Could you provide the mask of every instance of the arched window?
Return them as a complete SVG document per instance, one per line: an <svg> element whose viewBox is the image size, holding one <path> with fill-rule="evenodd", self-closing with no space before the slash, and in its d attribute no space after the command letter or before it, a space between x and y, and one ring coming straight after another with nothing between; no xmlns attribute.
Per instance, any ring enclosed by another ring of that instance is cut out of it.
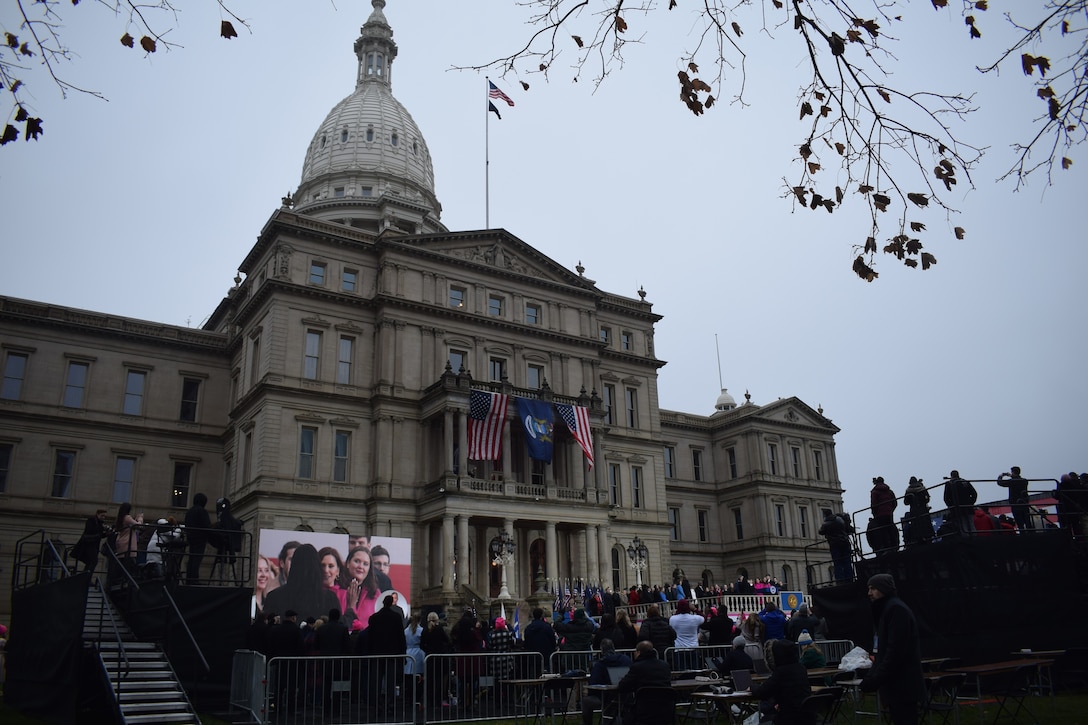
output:
<svg viewBox="0 0 1088 725"><path fill-rule="evenodd" d="M366 133L366 141L371 144L374 140L374 131L373 127L368 127Z"/></svg>
<svg viewBox="0 0 1088 725"><path fill-rule="evenodd" d="M321 138L320 143L321 148L324 148L326 145L327 139L326 135L323 134Z"/></svg>
<svg viewBox="0 0 1088 725"><path fill-rule="evenodd" d="M395 147L398 146L398 140L399 142L398 134L394 131L391 135L391 145Z"/></svg>
<svg viewBox="0 0 1088 725"><path fill-rule="evenodd" d="M341 143L346 143L348 139L348 134L349 136L347 129L343 129L341 133Z"/></svg>

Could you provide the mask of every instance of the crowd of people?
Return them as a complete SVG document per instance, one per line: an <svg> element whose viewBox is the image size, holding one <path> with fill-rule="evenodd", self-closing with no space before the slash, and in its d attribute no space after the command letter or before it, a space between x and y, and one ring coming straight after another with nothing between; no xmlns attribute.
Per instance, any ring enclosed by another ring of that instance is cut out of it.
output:
<svg viewBox="0 0 1088 725"><path fill-rule="evenodd" d="M216 521L214 525L206 508L208 500L204 493L197 493L181 524L172 515L159 518L153 523L146 523L144 512L134 513L131 502L122 502L111 524L106 509L99 509L85 521L83 533L67 554L75 561L74 570L95 571L107 547L112 553L108 563L113 564L113 559L133 577L146 578L163 577L195 585L201 584L201 570L208 547L212 547L225 563L232 564L241 550L242 523L232 515L229 498L220 498L216 503ZM185 577L181 577L181 559L186 556ZM110 571L111 578L121 576L118 571Z"/></svg>
<svg viewBox="0 0 1088 725"><path fill-rule="evenodd" d="M1069 473L1061 475L1057 488L1050 493L1056 503L1056 520L1052 519L1046 510L1033 508L1029 480L1024 478L1018 465L996 476L994 483L1008 490L1008 513L993 513L990 506L978 505L978 493L973 483L953 469L945 479L942 496L945 510L935 515L931 507L931 496L922 479L911 476L901 499L906 510L898 524L894 519L900 500L882 477L874 477L870 496L870 518L865 529L866 540L873 552L879 554L897 550L901 546L912 547L950 536L969 535L992 535L1004 533L1027 533L1046 528L1059 528L1071 531L1074 536L1084 536L1088 531L1088 473ZM852 524L848 515L825 509L820 534L826 538L831 552L833 577L837 581L852 580Z"/></svg>

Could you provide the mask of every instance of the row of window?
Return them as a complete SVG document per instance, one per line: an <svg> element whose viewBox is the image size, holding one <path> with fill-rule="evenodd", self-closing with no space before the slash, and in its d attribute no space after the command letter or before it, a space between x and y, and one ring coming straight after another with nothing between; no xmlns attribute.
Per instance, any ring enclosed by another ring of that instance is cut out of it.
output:
<svg viewBox="0 0 1088 725"><path fill-rule="evenodd" d="M638 392L635 387L624 387L624 420L627 428L639 428ZM619 421L619 413L616 409L617 401L617 390L614 384L603 384L602 389L602 402L605 414L605 424L610 425L617 425Z"/></svg>
<svg viewBox="0 0 1088 725"><path fill-rule="evenodd" d="M697 509L698 541L703 542L709 541L709 511L706 509ZM670 539L678 542L681 538L680 509L675 507L670 507L668 510L670 529Z"/></svg>
<svg viewBox="0 0 1088 725"><path fill-rule="evenodd" d="M51 479L49 483L49 494L50 498L69 499L75 496L80 456L82 452L79 447L56 444L51 449L52 460ZM131 501L137 482L140 456L131 454L116 454L114 459L111 501L115 503ZM171 506L178 508L189 507L189 495L196 465L195 461L173 461L172 487L170 493ZM0 441L0 493L6 493L9 479L16 463L16 443ZM142 497L146 500L155 498L153 494Z"/></svg>
<svg viewBox="0 0 1088 725"><path fill-rule="evenodd" d="M621 477L621 469L620 464L608 463L608 480L609 502L612 507L619 507L624 505L623 489ZM643 486L643 468L633 464L630 468L630 490L631 507L635 509L641 509L646 507L645 496Z"/></svg>
<svg viewBox="0 0 1088 725"><path fill-rule="evenodd" d="M795 478L802 478L804 474L801 448L797 446L789 446L789 473ZM677 478L676 450L674 446L666 446L664 452L665 478ZM692 449L692 468L694 481L704 481L703 451L699 449ZM778 443L768 443L767 448L769 471L770 475L780 475ZM813 478L818 481L823 480L824 468L822 450L812 450L812 470ZM737 456L735 447L730 447L725 450L730 479L738 478Z"/></svg>
<svg viewBox="0 0 1088 725"><path fill-rule="evenodd" d="M327 263L314 260L310 263L309 284L317 286L326 287L329 276ZM340 290L349 293L356 293L359 288L359 273L357 269L346 268L341 271ZM343 196L343 188L338 188L339 196Z"/></svg>
<svg viewBox="0 0 1088 725"><path fill-rule="evenodd" d="M304 426L300 429L298 459L298 479L321 479L318 455L318 446L319 428L310 426ZM351 431L334 430L333 437L330 477L333 482L348 483L350 471Z"/></svg>
<svg viewBox="0 0 1088 725"><path fill-rule="evenodd" d="M59 401L60 405L66 408L77 409L85 408L92 375L92 360L70 359L67 364ZM120 402L122 414L128 416L144 416L150 370L125 366L125 383L123 397ZM30 353L10 351L5 356L3 378L0 388L0 399L16 401L21 400L30 362ZM180 386L180 402L178 420L185 422L196 422L198 416L202 379L182 375Z"/></svg>
<svg viewBox="0 0 1088 725"><path fill-rule="evenodd" d="M488 316L506 318L508 310L508 297L502 293L490 292L487 299L487 312ZM539 302L526 301L523 310L523 320L525 324L534 325L541 325L543 321L543 307ZM448 291L448 306L457 309L465 309L468 301L468 292L467 288L451 284Z"/></svg>
<svg viewBox="0 0 1088 725"><path fill-rule="evenodd" d="M626 351L633 351L633 333L621 330L619 334L618 341L619 349ZM599 329L599 338L601 342L608 346L613 345L613 332L611 327L601 326Z"/></svg>

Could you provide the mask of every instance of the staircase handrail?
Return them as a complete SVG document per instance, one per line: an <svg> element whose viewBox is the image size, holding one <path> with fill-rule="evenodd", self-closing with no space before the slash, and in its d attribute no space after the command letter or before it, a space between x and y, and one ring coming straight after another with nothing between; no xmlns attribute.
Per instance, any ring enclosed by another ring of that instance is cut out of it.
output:
<svg viewBox="0 0 1088 725"><path fill-rule="evenodd" d="M185 619L170 592L168 588L163 587L163 591L166 598L183 628L188 638L200 660L205 674L209 673L211 669L195 637L191 631Z"/></svg>
<svg viewBox="0 0 1088 725"><path fill-rule="evenodd" d="M131 665L112 608L109 604L110 601L100 578L94 578L93 583L101 596L104 606L99 611L99 632L103 632L103 617L108 613L114 640L118 647L118 653L116 685L114 689L116 701L120 703L121 685L131 672ZM99 658L105 669L105 663L102 659L100 644L101 638L94 644L99 654Z"/></svg>
<svg viewBox="0 0 1088 725"><path fill-rule="evenodd" d="M137 590L140 590L140 585L112 548L105 546L102 550L108 560L112 560L107 563L107 568L110 575L115 571L120 571L128 581L129 585Z"/></svg>
<svg viewBox="0 0 1088 725"><path fill-rule="evenodd" d="M12 574L12 587L13 591L41 583L44 566L43 555L48 547L50 554L51 564L50 568L61 572L61 578L65 578L71 574L64 559L53 544L53 540L48 538L44 529L38 529L17 540L15 547L16 554L15 563ZM31 556L24 556L23 552L24 548L31 540L36 538L35 553ZM29 572L33 572L34 577L28 577Z"/></svg>

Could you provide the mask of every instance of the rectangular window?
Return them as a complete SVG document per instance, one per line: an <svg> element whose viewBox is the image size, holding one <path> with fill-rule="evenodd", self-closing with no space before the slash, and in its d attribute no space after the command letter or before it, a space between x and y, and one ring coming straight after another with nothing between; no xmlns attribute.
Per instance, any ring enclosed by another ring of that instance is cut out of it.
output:
<svg viewBox="0 0 1088 725"><path fill-rule="evenodd" d="M735 479L738 478L738 472L736 450L733 446L727 449L727 460L731 479Z"/></svg>
<svg viewBox="0 0 1088 725"><path fill-rule="evenodd" d="M6 356L3 381L0 387L0 399L19 400L21 395L21 388L25 377L28 358L27 354L11 352Z"/></svg>
<svg viewBox="0 0 1088 725"><path fill-rule="evenodd" d="M809 523L808 508L803 506L798 508L799 533L802 538L809 538Z"/></svg>
<svg viewBox="0 0 1088 725"><path fill-rule="evenodd" d="M333 482L348 482L349 460L351 434L347 431L336 431L334 445Z"/></svg>
<svg viewBox="0 0 1088 725"><path fill-rule="evenodd" d="M7 482L11 468L14 448L14 445L10 443L0 443L0 493L6 493L7 489Z"/></svg>
<svg viewBox="0 0 1088 725"><path fill-rule="evenodd" d="M338 358L336 382L339 384L350 385L352 382L352 370L354 347L354 338L343 336L339 338L338 353Z"/></svg>
<svg viewBox="0 0 1088 725"><path fill-rule="evenodd" d="M668 512L670 531L670 540L675 541L680 541L680 512L679 508L671 507L668 508Z"/></svg>
<svg viewBox="0 0 1088 725"><path fill-rule="evenodd" d="M243 483L247 483L252 479L253 471L253 435L251 431L244 434L243 443L243 460L242 464L243 468L242 473Z"/></svg>
<svg viewBox="0 0 1088 725"><path fill-rule="evenodd" d="M310 284L322 286L325 284L326 276L326 265L323 263L315 262L311 262L309 280Z"/></svg>
<svg viewBox="0 0 1088 725"><path fill-rule="evenodd" d="M465 368L465 363L467 354L465 351L450 349L448 359L453 372L458 373Z"/></svg>
<svg viewBox="0 0 1088 725"><path fill-rule="evenodd" d="M539 460L531 459L530 483L537 486L541 486L545 484L545 463Z"/></svg>
<svg viewBox="0 0 1088 725"><path fill-rule="evenodd" d="M541 308L539 305L531 303L527 303L525 309L525 320L526 324L539 325L541 321Z"/></svg>
<svg viewBox="0 0 1088 725"><path fill-rule="evenodd" d="M341 282L341 291L352 293L357 291L358 279L358 274L357 270L349 269L345 269L343 272Z"/></svg>
<svg viewBox="0 0 1088 725"><path fill-rule="evenodd" d="M183 378L182 384L181 403L179 419L186 422L196 422L197 416L201 380L196 378Z"/></svg>
<svg viewBox="0 0 1088 725"><path fill-rule="evenodd" d="M68 367L62 406L70 408L82 408L84 404L84 398L89 368L89 363L70 361Z"/></svg>
<svg viewBox="0 0 1088 725"><path fill-rule="evenodd" d="M703 481L702 460L702 450L694 449L692 453L693 477L695 481Z"/></svg>
<svg viewBox="0 0 1088 725"><path fill-rule="evenodd" d="M626 331L622 331L620 339L620 345L622 350L629 351L632 349L632 334Z"/></svg>
<svg viewBox="0 0 1088 725"><path fill-rule="evenodd" d="M69 498L74 477L74 468L76 457L76 452L71 450L55 450L55 456L51 496L55 498Z"/></svg>
<svg viewBox="0 0 1088 725"><path fill-rule="evenodd" d="M799 447L791 447L790 449L792 473L795 478L801 478L801 452Z"/></svg>
<svg viewBox="0 0 1088 725"><path fill-rule="evenodd" d="M527 379L526 386L531 389L539 389L542 387L545 376L543 366L530 364L527 369Z"/></svg>
<svg viewBox="0 0 1088 725"><path fill-rule="evenodd" d="M675 478L675 448L671 446L666 446L664 449L664 469L666 478Z"/></svg>
<svg viewBox="0 0 1088 725"><path fill-rule="evenodd" d="M361 196L366 197L373 197L373 187L367 186L362 186L361 189Z"/></svg>
<svg viewBox="0 0 1088 725"><path fill-rule="evenodd" d="M822 480L823 465L822 460L822 451L818 450L813 450L813 471L815 480L820 481Z"/></svg>
<svg viewBox="0 0 1088 725"><path fill-rule="evenodd" d="M175 461L174 466L171 498L173 507L178 508L189 507L189 494L191 486L192 476L194 464L190 462L185 462Z"/></svg>
<svg viewBox="0 0 1088 725"><path fill-rule="evenodd" d="M736 538L738 540L744 540L743 521L740 507L732 509L734 521Z"/></svg>
<svg viewBox="0 0 1088 725"><path fill-rule="evenodd" d="M502 382L506 375L506 361L501 358L489 358L489 380L493 382Z"/></svg>
<svg viewBox="0 0 1088 725"><path fill-rule="evenodd" d="M603 404L605 416L605 424L612 425L616 424L615 407L616 394L615 386L607 384L603 386Z"/></svg>
<svg viewBox="0 0 1088 725"><path fill-rule="evenodd" d="M322 332L312 331L307 331L305 341L303 378L315 381L318 377L322 336Z"/></svg>
<svg viewBox="0 0 1088 725"><path fill-rule="evenodd" d="M120 503L132 500L132 495L136 463L136 458L120 456L116 458L112 497L111 502Z"/></svg>
<svg viewBox="0 0 1088 725"><path fill-rule="evenodd" d="M627 426L630 428L638 428L637 396L637 391L633 388L625 388L625 394L626 416Z"/></svg>
<svg viewBox="0 0 1088 725"><path fill-rule="evenodd" d="M768 456L769 471L771 475L778 475L777 458L777 444L769 443L767 448Z"/></svg>
<svg viewBox="0 0 1088 725"><path fill-rule="evenodd" d="M314 462L314 456L316 447L317 429L309 427L303 427L300 432L300 439L298 473L298 478L309 479L314 478L315 471Z"/></svg>
<svg viewBox="0 0 1088 725"><path fill-rule="evenodd" d="M601 342L607 345L610 344L611 338L611 328L602 326L599 330L599 338Z"/></svg>
<svg viewBox="0 0 1088 725"><path fill-rule="evenodd" d="M488 299L488 314L492 316L503 316L504 312L504 298L497 295L490 295Z"/></svg>
<svg viewBox="0 0 1088 725"><path fill-rule="evenodd" d="M463 308L465 304L466 291L464 288L451 286L449 289L449 306L455 308Z"/></svg>
<svg viewBox="0 0 1088 725"><path fill-rule="evenodd" d="M619 507L621 505L620 486L620 468L618 464L608 464L609 501L610 505Z"/></svg>
<svg viewBox="0 0 1088 725"><path fill-rule="evenodd" d="M125 392L123 404L123 414L129 416L137 416L141 415L147 376L146 372L140 371L131 370L127 371Z"/></svg>
<svg viewBox="0 0 1088 725"><path fill-rule="evenodd" d="M777 536L782 537L786 536L785 529L785 507L781 504L775 504L774 508L775 518L775 528Z"/></svg>
<svg viewBox="0 0 1088 725"><path fill-rule="evenodd" d="M706 543L709 539L708 525L709 515L708 511L704 509L700 509L697 513L698 519L699 541Z"/></svg>
<svg viewBox="0 0 1088 725"><path fill-rule="evenodd" d="M334 198L343 198L345 195L345 187L334 187Z"/></svg>
<svg viewBox="0 0 1088 725"><path fill-rule="evenodd" d="M637 466L632 466L631 471L632 493L632 505L634 509L643 508L642 485L642 468Z"/></svg>
<svg viewBox="0 0 1088 725"><path fill-rule="evenodd" d="M250 347L251 360L250 361L250 385L256 385L259 379L260 369L260 361L261 345L260 336L256 336L252 340Z"/></svg>

